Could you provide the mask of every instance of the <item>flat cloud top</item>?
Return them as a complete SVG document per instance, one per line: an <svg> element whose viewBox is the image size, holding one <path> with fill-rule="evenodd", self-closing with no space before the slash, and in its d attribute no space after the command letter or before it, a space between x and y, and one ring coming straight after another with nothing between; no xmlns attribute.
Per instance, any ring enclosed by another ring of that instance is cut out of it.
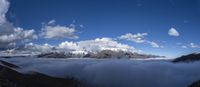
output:
<svg viewBox="0 0 200 87"><path fill-rule="evenodd" d="M195 81L199 80L200 76L200 70L199 68L200 64L199 62L189 63L172 63L168 61L158 60L154 61L148 60L116 60L112 59L106 60L84 59L52 59L28 58L13 58L11 59L5 59L8 61L12 62L17 65L21 67L25 70L29 70L36 71L52 76L61 77L67 77L69 76L74 77L82 81L87 82L93 85L96 85L93 87L186 87Z"/></svg>

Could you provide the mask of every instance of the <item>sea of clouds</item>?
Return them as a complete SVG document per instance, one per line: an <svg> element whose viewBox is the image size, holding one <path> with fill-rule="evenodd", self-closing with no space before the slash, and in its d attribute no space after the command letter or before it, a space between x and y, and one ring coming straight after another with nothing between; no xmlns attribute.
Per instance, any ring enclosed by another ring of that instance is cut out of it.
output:
<svg viewBox="0 0 200 87"><path fill-rule="evenodd" d="M28 58L13 58L9 59L3 59L9 62L13 63L23 68L24 69L20 71L27 70L36 71L52 76L60 77L62 78L73 77L79 80L90 84L96 87L186 87L192 83L198 80L200 80L200 72L199 65L200 67L200 62L186 63L173 63L167 60L140 60L118 59L108 59L104 60L88 59L54 59Z"/></svg>

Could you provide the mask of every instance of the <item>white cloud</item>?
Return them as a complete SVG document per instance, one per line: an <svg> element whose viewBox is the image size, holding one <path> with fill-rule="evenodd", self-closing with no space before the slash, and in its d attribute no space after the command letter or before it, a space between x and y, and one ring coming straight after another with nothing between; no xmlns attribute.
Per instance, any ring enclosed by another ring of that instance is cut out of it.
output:
<svg viewBox="0 0 200 87"><path fill-rule="evenodd" d="M47 23L49 24L55 24L56 22L56 20L52 20Z"/></svg>
<svg viewBox="0 0 200 87"><path fill-rule="evenodd" d="M43 59L33 58L12 58L8 60L7 61L18 65L22 67L22 69L26 70L39 72L48 75L56 77L69 77L69 76L77 79L82 82L85 82L95 87L186 87L191 84L195 81L199 80L200 76L200 68L199 70L200 63L199 61L191 63L177 63L175 64L170 62L170 60L164 61L165 60L160 61L142 60L136 61L138 60L117 60L113 59L105 60L81 59L82 60L72 59L68 60L68 59L64 60L58 59L49 59L41 58Z"/></svg>
<svg viewBox="0 0 200 87"><path fill-rule="evenodd" d="M18 28L14 28L12 33L6 34L7 33L0 35L0 50L5 49L10 49L15 48L19 46L19 44L22 45L27 42L31 41L33 39L37 39L37 35L33 34L36 32L32 29L30 30L25 30L19 27Z"/></svg>
<svg viewBox="0 0 200 87"><path fill-rule="evenodd" d="M25 50L32 52L42 52L40 53L51 52L55 51L58 52L66 52L81 53L94 52L98 52L104 50L108 50L106 49L110 50L117 51L136 52L139 52L137 53L141 52L140 50L136 50L134 47L124 44L122 44L110 38L98 38L94 40L87 40L75 42L71 42L67 41L63 42L56 46L51 45L47 44L44 44L42 45L30 43L25 45Z"/></svg>
<svg viewBox="0 0 200 87"><path fill-rule="evenodd" d="M33 43L28 43L30 44L26 44L24 48L26 49L24 50L34 53L32 54L44 53L53 51L55 46L50 45L47 43L46 43L42 45L35 44Z"/></svg>
<svg viewBox="0 0 200 87"><path fill-rule="evenodd" d="M8 0L0 0L0 35L7 34L8 33L12 33L13 32L13 28L14 28L13 24L7 21L6 16L6 14L8 10L10 3L9 4Z"/></svg>
<svg viewBox="0 0 200 87"><path fill-rule="evenodd" d="M25 30L19 27L17 28L15 28L13 33L9 34L0 35L0 43L9 43L14 42L19 40L23 40L34 39L38 37L34 34L35 31L33 29L29 30Z"/></svg>
<svg viewBox="0 0 200 87"><path fill-rule="evenodd" d="M193 48L200 48L200 46L196 44L192 43L190 43L190 47Z"/></svg>
<svg viewBox="0 0 200 87"><path fill-rule="evenodd" d="M118 42L110 38L98 38L94 40L90 40L82 41L78 42L78 45L80 45L80 47L84 48L89 51L93 51L106 50L106 49L119 51L120 50L125 51L129 51L133 52L137 50L133 47L129 46L125 44L118 43Z"/></svg>
<svg viewBox="0 0 200 87"><path fill-rule="evenodd" d="M72 42L67 41L60 43L57 48L61 50L70 51L78 51L82 50L78 45L76 42Z"/></svg>
<svg viewBox="0 0 200 87"><path fill-rule="evenodd" d="M172 27L173 28L169 29L168 33L170 36L174 36L175 37L180 36L179 32L174 28Z"/></svg>
<svg viewBox="0 0 200 87"><path fill-rule="evenodd" d="M99 51L108 49L111 50L120 51L118 50L127 51L136 52L136 49L133 47L123 44L119 43L116 41L110 38L98 38L94 40L88 40L76 42L70 42L66 41L62 43L58 46L58 48L63 49L69 49L77 51L82 51L93 52L97 52Z"/></svg>
<svg viewBox="0 0 200 87"><path fill-rule="evenodd" d="M151 41L148 41L148 42L151 46L155 48L160 48L158 47L164 48L160 46L155 42Z"/></svg>
<svg viewBox="0 0 200 87"><path fill-rule="evenodd" d="M9 4L8 0L0 0L0 50L3 49L11 48L17 45L18 42L22 43L23 41L23 43L31 40L32 39L38 38L37 37L37 35L33 34L36 32L32 29L30 30L26 30L22 28L13 26L13 24L6 19L6 14L9 8L10 2Z"/></svg>
<svg viewBox="0 0 200 87"><path fill-rule="evenodd" d="M6 0L0 0L0 25L6 22L6 14L8 10L9 6L10 3Z"/></svg>
<svg viewBox="0 0 200 87"><path fill-rule="evenodd" d="M139 33L135 34L128 33L124 35L123 35L118 38L123 39L135 42L136 43L141 43L145 42L144 37L148 35L147 33Z"/></svg>
<svg viewBox="0 0 200 87"><path fill-rule="evenodd" d="M188 47L184 45L182 45L181 48L185 48L184 49Z"/></svg>
<svg viewBox="0 0 200 87"><path fill-rule="evenodd" d="M158 48L162 46L159 46L156 42L147 40L145 38L146 35L147 37L148 33L140 33L134 34L128 33L124 35L122 35L118 38L121 39L123 39L137 43L143 43L148 44L155 48Z"/></svg>
<svg viewBox="0 0 200 87"><path fill-rule="evenodd" d="M61 38L76 39L80 38L76 35L75 34L76 31L74 26L73 25L72 23L68 28L67 26L55 25L49 25L56 22L54 21L56 20L53 20L51 21L46 25L42 28L42 34L41 35L45 37L43 38L49 38L47 39L56 38L58 39Z"/></svg>

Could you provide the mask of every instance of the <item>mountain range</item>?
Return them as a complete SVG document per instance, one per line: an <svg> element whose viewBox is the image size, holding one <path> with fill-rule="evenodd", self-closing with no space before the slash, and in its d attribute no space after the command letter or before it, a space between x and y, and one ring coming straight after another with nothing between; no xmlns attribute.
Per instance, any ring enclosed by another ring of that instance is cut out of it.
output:
<svg viewBox="0 0 200 87"><path fill-rule="evenodd" d="M101 50L103 51L95 52L80 53L76 54L78 53L66 52L56 52L42 53L36 56L40 58L42 57L43 58L100 58L98 59L105 58L119 58L117 59L124 58L154 58L163 57L163 58L166 56L162 56L147 54L142 54L134 52L135 53L131 52L121 51L105 50Z"/></svg>

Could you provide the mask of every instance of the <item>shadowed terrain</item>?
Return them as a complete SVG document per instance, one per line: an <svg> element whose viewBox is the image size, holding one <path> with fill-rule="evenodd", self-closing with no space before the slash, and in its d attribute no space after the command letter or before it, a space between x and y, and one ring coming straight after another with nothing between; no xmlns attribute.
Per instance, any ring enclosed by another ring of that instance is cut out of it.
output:
<svg viewBox="0 0 200 87"><path fill-rule="evenodd" d="M36 72L31 72L31 74L24 74L20 73L13 69L14 68L19 68L19 67L13 64L3 61L0 60L0 87L86 87L81 84L81 83L76 80L72 78L66 79L61 78L57 78L49 76Z"/></svg>
<svg viewBox="0 0 200 87"><path fill-rule="evenodd" d="M187 87L200 87L200 80L198 81L193 83L189 86Z"/></svg>
<svg viewBox="0 0 200 87"><path fill-rule="evenodd" d="M173 60L172 62L176 63L179 62L188 62L186 63L198 61L200 60L200 53L192 53L194 54L185 55L180 57Z"/></svg>

